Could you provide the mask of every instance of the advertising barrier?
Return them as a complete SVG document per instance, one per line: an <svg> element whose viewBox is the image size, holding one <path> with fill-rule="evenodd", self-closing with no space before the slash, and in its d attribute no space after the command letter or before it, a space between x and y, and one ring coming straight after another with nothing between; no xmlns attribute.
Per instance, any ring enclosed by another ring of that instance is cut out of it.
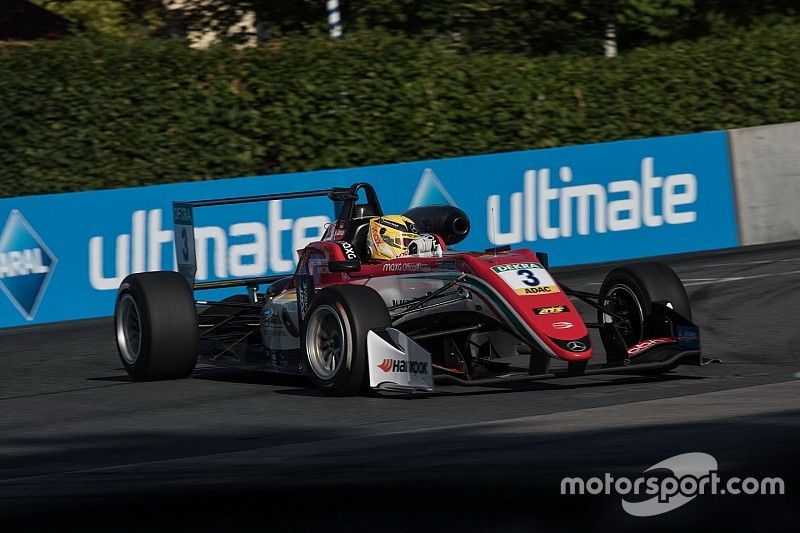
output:
<svg viewBox="0 0 800 533"><path fill-rule="evenodd" d="M172 200L186 201L298 191L350 185L363 180L374 184L386 213L399 213L418 205L449 203L466 210L472 221L470 236L456 247L461 250L506 245L548 252L555 266L723 248L738 245L726 132L707 133L347 169L6 199L0 200L0 327L112 315L117 285L128 273L175 268L172 226ZM325 197L195 209L197 281L289 273L295 268L298 250L319 237L333 218L333 204Z"/></svg>

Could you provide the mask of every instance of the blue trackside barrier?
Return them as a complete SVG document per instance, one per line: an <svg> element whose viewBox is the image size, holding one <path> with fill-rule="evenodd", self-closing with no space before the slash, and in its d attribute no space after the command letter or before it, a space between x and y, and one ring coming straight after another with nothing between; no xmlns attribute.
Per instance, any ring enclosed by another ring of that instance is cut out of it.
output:
<svg viewBox="0 0 800 533"><path fill-rule="evenodd" d="M318 189L367 181L375 186L385 211L401 213L414 205L455 203L471 216L472 232L458 249L480 249L502 244L548 251L555 266L724 248L738 244L726 131L698 134L347 169L6 199L0 200L0 327L111 315L118 283L129 273L174 268L171 202ZM289 273L294 269L298 249L320 236L334 215L330 200L316 198L196 209L195 226L198 260L197 281Z"/></svg>

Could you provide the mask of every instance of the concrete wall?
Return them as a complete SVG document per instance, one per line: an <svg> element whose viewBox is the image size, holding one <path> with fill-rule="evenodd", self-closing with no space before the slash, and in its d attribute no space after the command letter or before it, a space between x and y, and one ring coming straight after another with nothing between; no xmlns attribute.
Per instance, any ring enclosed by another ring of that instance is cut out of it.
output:
<svg viewBox="0 0 800 533"><path fill-rule="evenodd" d="M800 239L800 122L763 126L730 131L731 162L737 201L737 206L741 245L749 245Z"/></svg>

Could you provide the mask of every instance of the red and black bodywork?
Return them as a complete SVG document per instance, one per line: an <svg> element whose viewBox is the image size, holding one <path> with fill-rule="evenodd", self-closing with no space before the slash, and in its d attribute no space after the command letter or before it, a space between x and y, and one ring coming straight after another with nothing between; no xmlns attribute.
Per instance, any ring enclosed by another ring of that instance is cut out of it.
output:
<svg viewBox="0 0 800 533"><path fill-rule="evenodd" d="M576 291L556 281L548 270L548 255L525 249L496 248L480 252L457 252L447 248L463 239L469 231L469 218L454 206L426 206L405 212L423 231L435 234L442 252L440 257L409 256L375 263L366 258L365 240L370 217L383 215L376 193L368 183L358 183L349 188L176 204L176 236L180 222L191 221L191 209L206 206L326 195L334 201L337 215L322 239L299 251L300 257L295 275L195 283L192 261L178 261L180 270L196 290L238 285L249 288L247 295L218 302L200 301L199 316L201 355L212 362L285 373L309 373L305 324L316 292L347 284L374 289L385 306L389 323L374 330L385 338L388 329L429 353L431 374L436 382L481 385L600 373L658 373L682 364L702 364L698 328L692 322L687 296L676 275L664 265L647 263L618 268L608 275L599 294ZM584 321L574 302L581 301L597 310L597 321ZM367 364L381 368L382 354L369 353ZM599 329L602 346L594 346L588 329ZM380 388L380 377L370 376L371 387ZM597 359L598 350L605 352L599 363L587 364Z"/></svg>

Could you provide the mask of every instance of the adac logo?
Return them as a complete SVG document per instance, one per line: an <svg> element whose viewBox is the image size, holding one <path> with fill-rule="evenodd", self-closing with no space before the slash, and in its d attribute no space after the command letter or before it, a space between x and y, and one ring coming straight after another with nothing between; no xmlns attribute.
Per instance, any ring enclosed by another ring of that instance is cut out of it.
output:
<svg viewBox="0 0 800 533"><path fill-rule="evenodd" d="M409 208L412 208L425 205L447 205L458 206L453 198L440 181L434 171L430 168L425 168L412 198Z"/></svg>
<svg viewBox="0 0 800 533"><path fill-rule="evenodd" d="M0 288L14 305L27 320L33 320L57 262L56 258L32 227L18 210L12 210L0 235Z"/></svg>

